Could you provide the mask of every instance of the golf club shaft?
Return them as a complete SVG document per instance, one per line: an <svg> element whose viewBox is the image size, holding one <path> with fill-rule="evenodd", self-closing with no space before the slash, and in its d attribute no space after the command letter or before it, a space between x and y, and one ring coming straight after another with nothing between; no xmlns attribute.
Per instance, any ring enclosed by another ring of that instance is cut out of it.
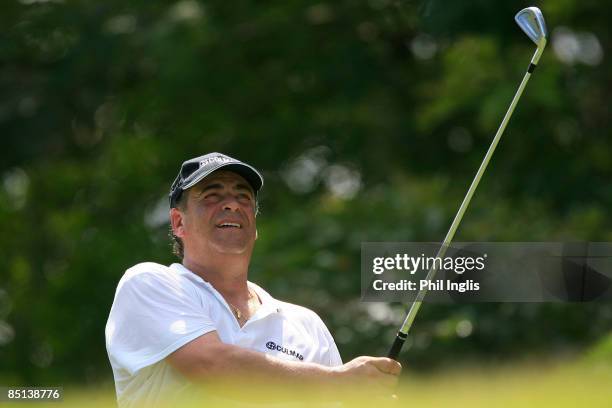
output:
<svg viewBox="0 0 612 408"><path fill-rule="evenodd" d="M476 189L498 144L501 137L511 117L529 79L535 67L534 60L541 55L542 50L538 48L527 71L524 76L515 95L479 168L467 192L436 256L436 258L444 257L447 249L451 242ZM389 358L396 359L401 349L409 331L420 308L423 300L428 291L426 287L419 291L415 300L412 304L402 325L388 354ZM428 272L425 280L430 281L434 278L437 271L435 264Z"/></svg>

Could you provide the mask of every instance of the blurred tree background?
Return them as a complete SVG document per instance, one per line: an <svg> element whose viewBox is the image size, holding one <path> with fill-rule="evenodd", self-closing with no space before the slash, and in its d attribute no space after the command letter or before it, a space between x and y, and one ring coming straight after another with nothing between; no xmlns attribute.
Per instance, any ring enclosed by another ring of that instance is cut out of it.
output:
<svg viewBox="0 0 612 408"><path fill-rule="evenodd" d="M384 355L403 316L403 306L360 302L360 244L364 241L441 241L536 48L512 21L520 8L535 4L543 10L550 30L550 42L456 236L456 241L612 241L612 164L609 132L612 77L608 5L592 0L503 1L376 0L324 2L124 1L21 0L0 5L0 131L3 148L0 152L0 379L3 384L46 384L112 381L102 333L118 281L125 269L139 261L174 262L167 236L167 191L182 161L209 151L221 151L262 168L267 183L260 197L259 233L250 278L282 299L312 307L327 321L345 360L360 354ZM530 357L553 358L581 355L611 330L612 304L480 304L459 306L427 305L419 316L402 358L409 368L440 367L468 362L493 363Z"/></svg>

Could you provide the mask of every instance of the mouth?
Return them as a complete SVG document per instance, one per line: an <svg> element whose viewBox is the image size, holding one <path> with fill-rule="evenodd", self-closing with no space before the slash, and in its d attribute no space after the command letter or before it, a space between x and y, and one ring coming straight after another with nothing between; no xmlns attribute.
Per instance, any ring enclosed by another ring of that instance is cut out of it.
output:
<svg viewBox="0 0 612 408"><path fill-rule="evenodd" d="M226 229L234 228L241 229L242 227L242 225L238 223L232 222L223 222L216 225L217 228Z"/></svg>

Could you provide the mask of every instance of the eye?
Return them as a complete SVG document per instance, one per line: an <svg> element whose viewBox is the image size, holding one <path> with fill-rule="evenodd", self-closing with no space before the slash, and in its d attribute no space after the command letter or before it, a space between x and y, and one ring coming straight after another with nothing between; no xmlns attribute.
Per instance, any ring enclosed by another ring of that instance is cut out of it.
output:
<svg viewBox="0 0 612 408"><path fill-rule="evenodd" d="M241 193L239 194L238 195L238 199L246 202L251 201L251 199L252 199L250 195L246 193Z"/></svg>
<svg viewBox="0 0 612 408"><path fill-rule="evenodd" d="M215 192L211 192L204 195L204 198L205 200L214 201L218 200L220 197L220 195L219 194Z"/></svg>

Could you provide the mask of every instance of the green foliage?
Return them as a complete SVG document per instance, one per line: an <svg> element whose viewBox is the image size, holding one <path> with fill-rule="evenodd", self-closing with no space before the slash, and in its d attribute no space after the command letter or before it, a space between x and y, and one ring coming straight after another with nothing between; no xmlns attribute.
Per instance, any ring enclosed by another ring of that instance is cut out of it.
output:
<svg viewBox="0 0 612 408"><path fill-rule="evenodd" d="M593 364L602 365L609 365L612 361L612 336L608 335L599 340L588 352L586 355L585 362Z"/></svg>

